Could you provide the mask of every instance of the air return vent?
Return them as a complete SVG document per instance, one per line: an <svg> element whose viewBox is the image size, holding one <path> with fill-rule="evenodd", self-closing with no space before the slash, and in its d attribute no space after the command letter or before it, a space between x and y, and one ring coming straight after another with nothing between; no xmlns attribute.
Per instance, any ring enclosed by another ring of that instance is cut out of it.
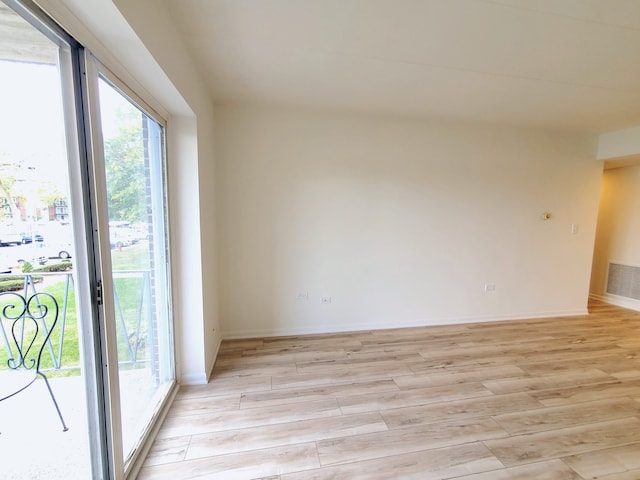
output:
<svg viewBox="0 0 640 480"><path fill-rule="evenodd" d="M610 263L609 266L607 286L607 292L611 294L617 295L634 299L640 300L640 267L618 264L614 263Z"/></svg>

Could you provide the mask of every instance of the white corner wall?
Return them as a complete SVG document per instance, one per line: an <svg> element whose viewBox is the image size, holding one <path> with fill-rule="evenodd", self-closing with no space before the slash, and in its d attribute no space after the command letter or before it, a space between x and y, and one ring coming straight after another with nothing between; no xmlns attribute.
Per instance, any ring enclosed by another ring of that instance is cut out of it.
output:
<svg viewBox="0 0 640 480"><path fill-rule="evenodd" d="M181 130L182 138L172 137L179 147L174 150L171 169L173 176L172 204L173 264L174 317L181 342L179 348L180 381L184 384L206 383L214 365L221 338L218 316L218 283L216 238L215 191L213 187L215 175L213 106L209 92L178 31L164 2L153 0L113 0L130 25L194 112L191 122L181 122L181 127L191 124L191 128Z"/></svg>
<svg viewBox="0 0 640 480"><path fill-rule="evenodd" d="M602 164L596 160L596 137L459 123L374 118L250 108L221 107L216 109L218 214L221 323L224 338L338 331L586 313ZM551 220L541 220L542 212L551 212ZM485 291L485 284L495 284L495 291ZM320 297L330 297L330 303L321 304ZM308 300L296 297L308 293Z"/></svg>
<svg viewBox="0 0 640 480"><path fill-rule="evenodd" d="M611 295L606 292L609 261L626 265L640 266L640 194L640 166L611 169L604 171L593 262L593 272L591 282L591 292L594 296L615 304L632 308L640 309L640 301Z"/></svg>

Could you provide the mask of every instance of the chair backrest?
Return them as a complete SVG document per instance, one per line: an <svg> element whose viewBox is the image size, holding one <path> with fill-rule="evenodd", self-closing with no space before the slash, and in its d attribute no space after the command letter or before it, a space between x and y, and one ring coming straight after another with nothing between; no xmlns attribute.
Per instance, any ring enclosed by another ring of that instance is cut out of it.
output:
<svg viewBox="0 0 640 480"><path fill-rule="evenodd" d="M0 357L5 365L0 366L0 370L7 367L13 370L26 369L39 374L43 352L48 345L51 349L50 337L58 321L58 303L51 294L44 292L36 292L27 297L15 292L1 292L0 297Z"/></svg>

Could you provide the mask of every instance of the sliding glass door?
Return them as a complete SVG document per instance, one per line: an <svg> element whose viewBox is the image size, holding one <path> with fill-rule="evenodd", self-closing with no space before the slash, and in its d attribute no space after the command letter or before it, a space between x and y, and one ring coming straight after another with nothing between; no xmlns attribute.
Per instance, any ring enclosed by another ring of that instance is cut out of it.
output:
<svg viewBox="0 0 640 480"><path fill-rule="evenodd" d="M103 170L95 177L104 179L103 190L106 217L98 218L104 232L108 231L108 246L102 242L102 262L110 264L102 273L110 272L111 292L108 297L113 302L112 317L106 319L114 327L107 330L108 340L113 345L117 359L117 370L109 373L118 377L118 400L121 417L120 427L125 464L132 459L174 381L172 332L170 318L164 153L164 126L112 81L107 78L108 73L102 70L98 79L98 95L100 128L102 140L101 152L102 162L96 162L95 168Z"/></svg>
<svg viewBox="0 0 640 480"><path fill-rule="evenodd" d="M0 401L0 475L2 479L44 478L51 479L131 479L142 459L140 453L175 386L169 266L167 196L165 170L165 121L28 0L0 0L0 209L0 290L9 289L27 297L41 291L51 294L60 307L60 317L45 354L45 371L69 430L63 431L42 380L11 399ZM0 394L4 385L3 366L7 365L11 336L0 326Z"/></svg>

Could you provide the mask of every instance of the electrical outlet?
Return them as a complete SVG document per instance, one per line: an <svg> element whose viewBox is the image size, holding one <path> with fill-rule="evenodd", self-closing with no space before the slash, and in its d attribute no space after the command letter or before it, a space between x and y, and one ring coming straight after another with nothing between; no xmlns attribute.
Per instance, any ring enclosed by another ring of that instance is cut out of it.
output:
<svg viewBox="0 0 640 480"><path fill-rule="evenodd" d="M301 300L308 300L309 298L308 292L298 292L296 295L296 299Z"/></svg>
<svg viewBox="0 0 640 480"><path fill-rule="evenodd" d="M495 291L495 284L491 283L487 283L489 284L485 284L484 288L485 292L488 292Z"/></svg>
<svg viewBox="0 0 640 480"><path fill-rule="evenodd" d="M331 297L320 297L320 303L323 304L330 304L331 302Z"/></svg>

